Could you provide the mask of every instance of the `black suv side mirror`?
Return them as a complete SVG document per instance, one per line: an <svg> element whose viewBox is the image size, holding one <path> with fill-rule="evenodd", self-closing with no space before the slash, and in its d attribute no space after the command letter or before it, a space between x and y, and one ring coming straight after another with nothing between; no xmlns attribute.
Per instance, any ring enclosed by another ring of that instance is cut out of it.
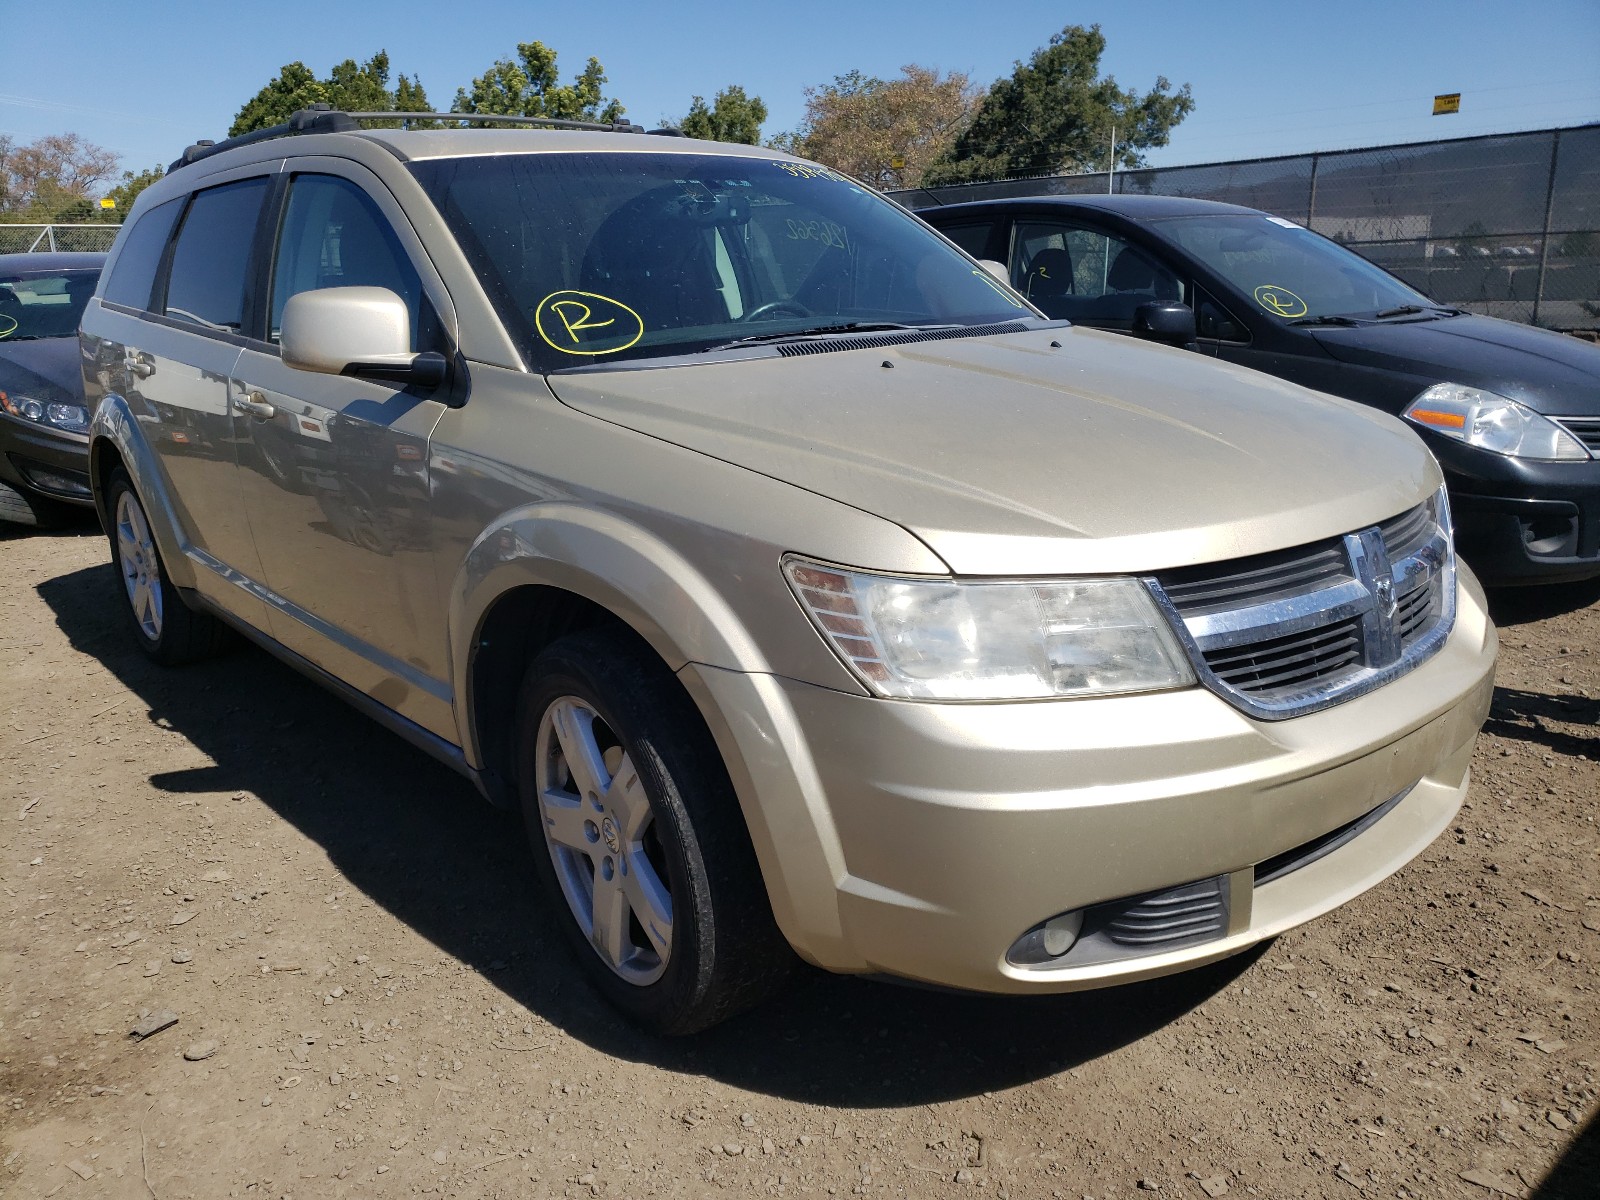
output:
<svg viewBox="0 0 1600 1200"><path fill-rule="evenodd" d="M1182 347L1195 341L1197 334L1195 314L1191 307L1179 302L1158 302L1143 303L1135 310L1132 327L1133 335Z"/></svg>

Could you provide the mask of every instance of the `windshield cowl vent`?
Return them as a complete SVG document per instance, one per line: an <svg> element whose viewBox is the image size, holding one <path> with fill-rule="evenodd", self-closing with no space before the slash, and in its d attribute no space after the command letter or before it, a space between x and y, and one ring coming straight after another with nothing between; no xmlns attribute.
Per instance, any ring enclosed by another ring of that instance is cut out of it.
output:
<svg viewBox="0 0 1600 1200"><path fill-rule="evenodd" d="M862 349L883 348L922 341L977 337L1028 331L1029 327L1021 322L1006 322L947 329L911 330L833 337L818 340L780 343L775 347L781 355L787 357Z"/></svg>

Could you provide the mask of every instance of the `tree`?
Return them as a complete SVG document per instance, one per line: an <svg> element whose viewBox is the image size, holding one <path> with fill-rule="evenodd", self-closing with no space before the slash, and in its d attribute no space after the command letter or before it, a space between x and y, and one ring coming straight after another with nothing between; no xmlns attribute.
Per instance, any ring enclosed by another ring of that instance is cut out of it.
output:
<svg viewBox="0 0 1600 1200"><path fill-rule="evenodd" d="M1106 43L1098 25L1087 27L1068 26L1026 62L1018 62L1012 76L995 81L971 122L924 181L942 183L1034 172L1067 172L1106 168L1113 126L1116 132L1116 159L1122 168L1143 166L1143 150L1167 144L1171 132L1195 107L1188 83L1175 91L1163 75L1148 93L1122 89L1111 76L1100 77L1099 67Z"/></svg>
<svg viewBox="0 0 1600 1200"><path fill-rule="evenodd" d="M120 166L119 156L72 133L44 136L28 144L17 145L8 137L0 137L0 213L6 221L25 223L86 220L95 209L90 195Z"/></svg>
<svg viewBox="0 0 1600 1200"><path fill-rule="evenodd" d="M748 96L742 86L731 85L716 94L713 105L709 109L701 95L693 96L688 115L680 122L680 128L688 137L752 145L759 144L761 126L768 116L768 108L759 96Z"/></svg>
<svg viewBox="0 0 1600 1200"><path fill-rule="evenodd" d="M557 68L557 52L540 42L518 43L516 59L499 59L482 75L473 80L470 89L458 89L452 111L607 122L618 122L626 110L616 99L604 99L601 89L608 80L598 59L590 56L584 69L569 86L560 84Z"/></svg>
<svg viewBox="0 0 1600 1200"><path fill-rule="evenodd" d="M350 58L335 65L326 79L320 79L299 60L282 66L278 77L267 84L240 109L228 133L233 136L285 123L294 112L322 102L344 111L431 111L419 79L400 76L393 91L389 87L390 63L387 53L381 50L363 65ZM374 125L396 125L400 122L381 122Z"/></svg>
<svg viewBox="0 0 1600 1200"><path fill-rule="evenodd" d="M124 171L118 183L108 190L106 197L115 202L111 208L97 207L92 220L119 224L124 221L140 193L165 176L164 168L158 165L136 173L132 171Z"/></svg>
<svg viewBox="0 0 1600 1200"><path fill-rule="evenodd" d="M899 77L886 81L854 70L821 87L806 89L806 115L799 130L773 139L772 145L826 164L880 188L920 184L926 170L947 151L973 114L979 93L964 72L944 73L914 64L903 67Z"/></svg>

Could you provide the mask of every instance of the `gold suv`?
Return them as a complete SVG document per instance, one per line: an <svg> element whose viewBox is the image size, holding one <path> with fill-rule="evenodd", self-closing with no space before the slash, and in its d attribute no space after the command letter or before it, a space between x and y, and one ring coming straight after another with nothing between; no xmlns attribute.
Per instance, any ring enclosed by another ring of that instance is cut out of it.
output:
<svg viewBox="0 0 1600 1200"><path fill-rule="evenodd" d="M1472 742L1487 709L1497 641L1476 582L1455 560L1440 471L1398 420L1239 368L1045 318L992 272L893 204L832 170L766 150L608 128L372 130L351 114L309 110L281 128L191 150L137 202L82 323L93 481L135 639L161 663L210 654L228 626L259 642L524 815L549 907L599 991L649 1029L684 1033L722 1019L769 992L795 962L989 992L1061 992L1168 973L1230 954L1343 903L1405 864L1449 824L1465 793Z"/></svg>

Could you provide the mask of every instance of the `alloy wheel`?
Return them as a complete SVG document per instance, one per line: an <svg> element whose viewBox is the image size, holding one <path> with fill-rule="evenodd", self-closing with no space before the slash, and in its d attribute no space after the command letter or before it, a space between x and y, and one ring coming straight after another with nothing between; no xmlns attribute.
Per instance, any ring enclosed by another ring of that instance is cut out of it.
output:
<svg viewBox="0 0 1600 1200"><path fill-rule="evenodd" d="M655 815L638 772L619 738L590 704L574 696L563 696L550 703L542 715L537 736L535 787L545 839L563 895L575 920L602 962L628 983L643 987L654 982L664 974L672 952L673 907L663 852L655 826Z"/></svg>
<svg viewBox="0 0 1600 1200"><path fill-rule="evenodd" d="M134 495L128 490L119 495L116 511L116 539L118 564L130 605L140 630L150 642L160 641L163 619L163 606L159 559L146 517Z"/></svg>

